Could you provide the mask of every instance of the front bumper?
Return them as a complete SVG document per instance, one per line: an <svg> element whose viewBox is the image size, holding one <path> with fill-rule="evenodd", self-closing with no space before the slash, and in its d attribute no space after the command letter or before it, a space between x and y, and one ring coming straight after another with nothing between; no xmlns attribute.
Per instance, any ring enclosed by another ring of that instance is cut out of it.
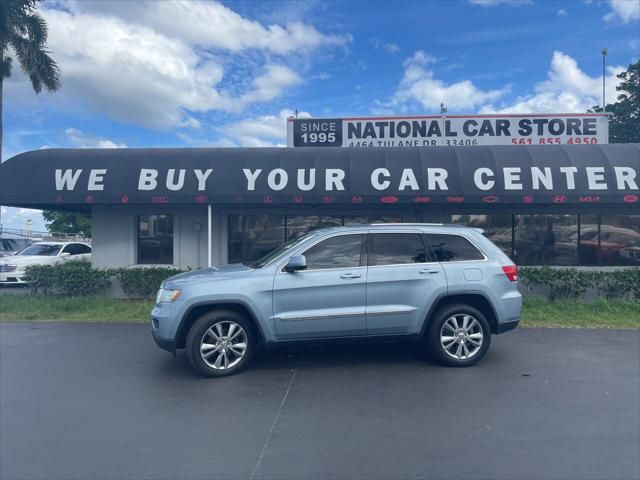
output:
<svg viewBox="0 0 640 480"><path fill-rule="evenodd" d="M16 271L12 272L4 272L0 273L0 284L25 284L23 277L26 273L23 271Z"/></svg>
<svg viewBox="0 0 640 480"><path fill-rule="evenodd" d="M152 327L151 332L154 340L158 347L171 353L174 354L176 353L176 341L172 339L167 339L160 336Z"/></svg>

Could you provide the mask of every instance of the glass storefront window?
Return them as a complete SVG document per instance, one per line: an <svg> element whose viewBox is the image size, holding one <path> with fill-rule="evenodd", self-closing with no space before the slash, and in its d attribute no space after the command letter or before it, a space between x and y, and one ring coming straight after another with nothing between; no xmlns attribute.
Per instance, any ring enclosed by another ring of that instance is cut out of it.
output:
<svg viewBox="0 0 640 480"><path fill-rule="evenodd" d="M600 265L627 266L636 266L640 265L640 215L601 215L600 231L599 252L598 256Z"/></svg>
<svg viewBox="0 0 640 480"><path fill-rule="evenodd" d="M173 264L173 215L140 215L138 219L137 260L137 264Z"/></svg>
<svg viewBox="0 0 640 480"><path fill-rule="evenodd" d="M257 260L285 242L285 230L284 215L244 215L229 215L228 244L228 255L229 263L237 263Z"/></svg>
<svg viewBox="0 0 640 480"><path fill-rule="evenodd" d="M517 215L515 225L515 260L518 265L552 265L565 266L576 265L577 261L578 232L577 215Z"/></svg>

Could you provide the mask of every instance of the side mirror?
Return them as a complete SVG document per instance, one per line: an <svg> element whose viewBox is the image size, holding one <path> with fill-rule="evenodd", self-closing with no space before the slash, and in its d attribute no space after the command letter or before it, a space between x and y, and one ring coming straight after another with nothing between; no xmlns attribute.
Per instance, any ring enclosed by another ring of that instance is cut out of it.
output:
<svg viewBox="0 0 640 480"><path fill-rule="evenodd" d="M297 271L303 270L307 268L306 257L303 255L294 255L289 258L288 263L284 266L285 271L291 273Z"/></svg>
<svg viewBox="0 0 640 480"><path fill-rule="evenodd" d="M62 257L67 257L71 255L69 252L64 252L59 255Z"/></svg>

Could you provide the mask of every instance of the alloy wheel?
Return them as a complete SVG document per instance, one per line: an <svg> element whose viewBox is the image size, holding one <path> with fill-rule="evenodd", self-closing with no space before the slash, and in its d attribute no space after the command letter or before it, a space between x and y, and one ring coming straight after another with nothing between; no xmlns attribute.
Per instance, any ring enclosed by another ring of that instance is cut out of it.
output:
<svg viewBox="0 0 640 480"><path fill-rule="evenodd" d="M247 345L248 339L244 328L234 321L224 320L214 324L206 330L201 339L200 344L200 353L203 361L210 367L217 370L227 370L237 365L243 358L247 350Z"/></svg>
<svg viewBox="0 0 640 480"><path fill-rule="evenodd" d="M440 342L446 354L452 358L459 360L467 360L475 356L481 349L484 338L483 330L481 325L476 318L471 315L462 313L460 314L455 314L447 319L444 323L440 331Z"/></svg>

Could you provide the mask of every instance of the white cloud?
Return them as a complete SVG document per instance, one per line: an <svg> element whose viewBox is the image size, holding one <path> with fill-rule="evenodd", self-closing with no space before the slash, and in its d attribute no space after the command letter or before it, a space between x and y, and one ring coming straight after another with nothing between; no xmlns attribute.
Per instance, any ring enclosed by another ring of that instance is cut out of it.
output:
<svg viewBox="0 0 640 480"><path fill-rule="evenodd" d="M527 5L533 2L530 0L468 0L470 4L485 7L492 7L502 5L514 6Z"/></svg>
<svg viewBox="0 0 640 480"><path fill-rule="evenodd" d="M552 112L563 113L584 112L592 106L601 104L602 77L590 77L580 69L575 59L562 52L554 51L549 72L548 79L535 85L533 94L526 96L518 97L514 103L497 107L491 104L483 106L479 112L483 113L541 113ZM615 88L621 81L615 76L625 69L621 66L609 67L606 78L607 94L607 103L615 102L617 94Z"/></svg>
<svg viewBox="0 0 640 480"><path fill-rule="evenodd" d="M404 75L390 102L384 102L380 103L384 111L391 111L395 110L406 111L409 105L417 103L422 107L431 110L438 110L442 102L450 109L467 109L494 101L500 98L508 92L509 86L494 90L483 90L478 88L470 80L465 80L448 84L439 79L435 78L435 72L427 67L436 61L434 57L423 51L416 52L404 62Z"/></svg>
<svg viewBox="0 0 640 480"><path fill-rule="evenodd" d="M46 4L42 10L49 27L49 47L63 74L61 92L53 97L38 97L39 101L53 101L64 108L87 107L120 121L163 130L179 127L199 127L204 114L213 111L239 113L250 105L272 101L303 82L301 74L287 62L310 67L316 49L326 46L334 47L350 42L350 35L325 35L306 23L292 22L285 25L265 25L241 16L222 4L203 2L115 2L63 0ZM29 87L27 78L17 73L6 85L13 103L33 102L34 96ZM239 68L235 59L246 57Z"/></svg>
<svg viewBox="0 0 640 480"><path fill-rule="evenodd" d="M640 1L636 0L609 0L608 2L612 10L602 18L606 21L613 21L618 19L625 23L627 23L631 21L640 19Z"/></svg>
<svg viewBox="0 0 640 480"><path fill-rule="evenodd" d="M559 9L556 14L556 16L562 17L563 16L568 16L568 12L564 9Z"/></svg>
<svg viewBox="0 0 640 480"><path fill-rule="evenodd" d="M65 130L65 134L70 141L76 146L82 148L127 148L127 145L123 143L116 143L109 139L85 133L75 128L70 127Z"/></svg>
<svg viewBox="0 0 640 480"><path fill-rule="evenodd" d="M286 131L287 119L295 114L294 110L287 109L283 109L276 115L267 115L245 119L241 121L228 124L217 130L224 136L223 140L228 146L259 147L286 146ZM309 118L312 116L307 112L298 112L298 118Z"/></svg>
<svg viewBox="0 0 640 480"><path fill-rule="evenodd" d="M322 46L343 45L351 41L351 35L330 35L322 33L312 26L298 21L290 22L285 25L266 25L243 17L231 9L218 2L196 2L184 0L164 1L153 0L130 2L76 1L72 3L73 9L81 9L118 16L129 23L138 23L190 44L237 52L248 49L259 49L278 54L286 54L296 51L310 51Z"/></svg>
<svg viewBox="0 0 640 480"><path fill-rule="evenodd" d="M389 53L393 54L398 53L402 50L401 49L396 43L390 42L392 43L388 43L384 44L383 48Z"/></svg>

